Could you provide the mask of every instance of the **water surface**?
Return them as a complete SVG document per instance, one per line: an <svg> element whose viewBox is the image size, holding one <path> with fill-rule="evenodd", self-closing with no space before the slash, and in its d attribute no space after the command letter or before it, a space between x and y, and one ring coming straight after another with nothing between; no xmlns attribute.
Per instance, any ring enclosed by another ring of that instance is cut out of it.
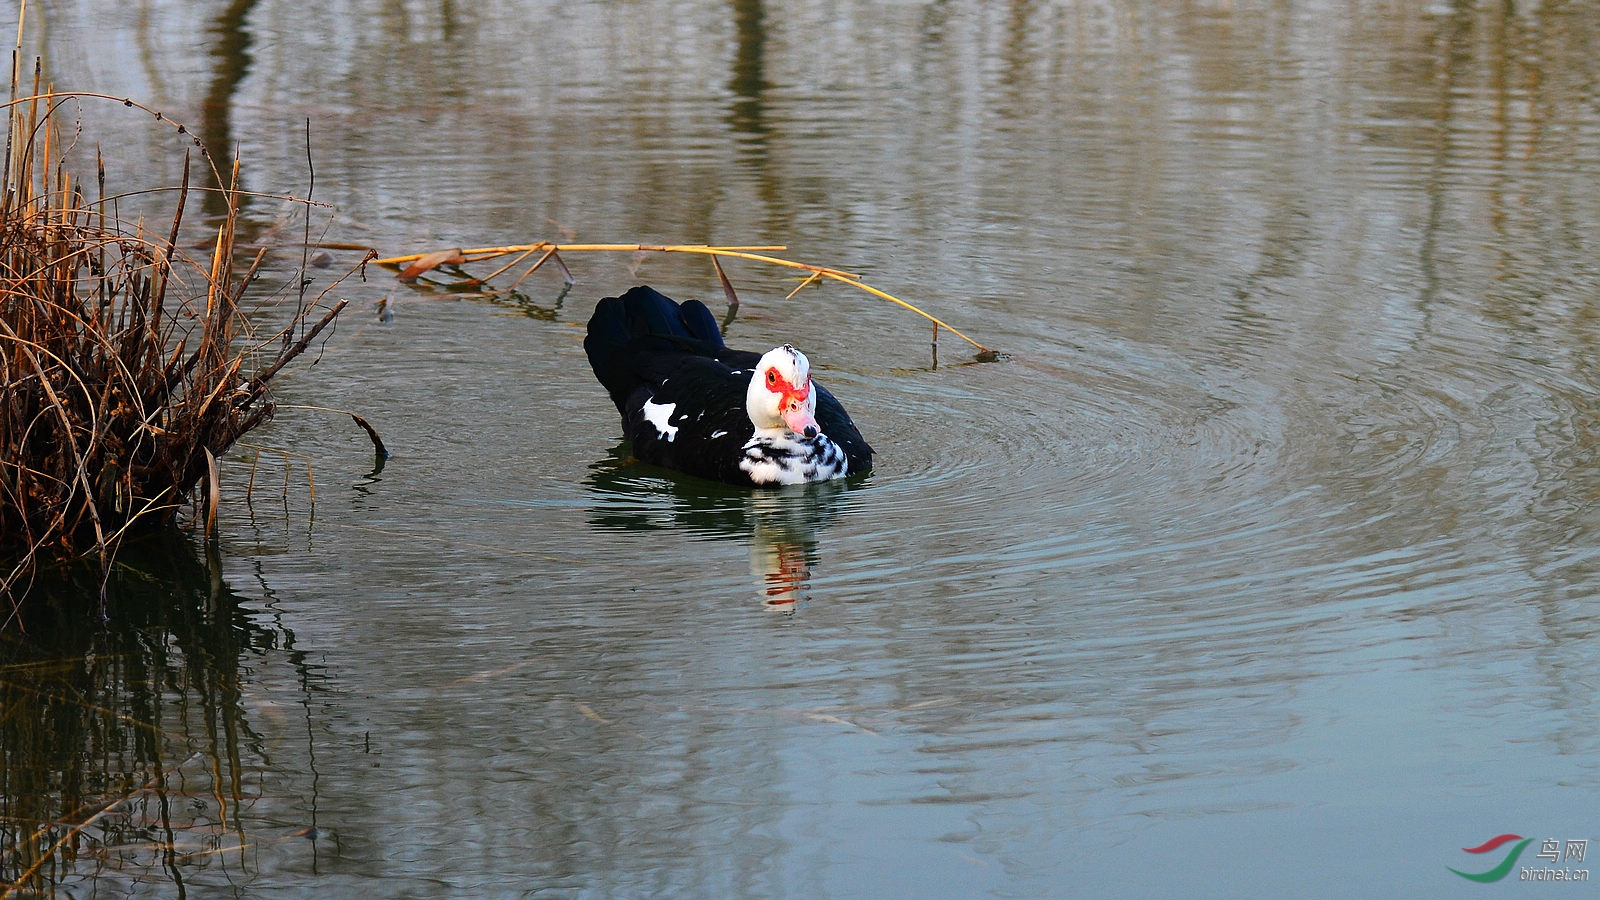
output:
<svg viewBox="0 0 1600 900"><path fill-rule="evenodd" d="M542 271L498 300L405 286L377 268L337 289L353 305L315 361L282 382L278 420L230 457L215 574L230 624L189 640L169 626L138 646L35 648L37 658L143 659L154 645L230 680L227 697L169 678L162 709L135 715L160 741L102 767L141 774L191 756L215 774L170 785L218 851L60 871L65 888L270 894L705 896L1452 895L1493 862L1460 852L1502 832L1564 840L1594 837L1597 773L1597 371L1600 221L1600 17L1583 5L754 3L295 4L75 5L28 11L58 84L136 94L241 154L252 190L304 196L315 168L313 238L399 253L538 240L787 244L791 257L857 271L1008 355L982 365L946 333L935 361L925 321L841 285L802 290L785 270L730 263L743 300L729 343L802 346L879 453L871 476L848 484L756 493L679 480L628 461L612 408L586 369L580 339L594 300L638 283L720 304L715 275L701 258L572 255L575 288ZM173 179L172 135L127 112L87 106L84 120L116 180ZM300 265L298 207L263 197L246 210L254 237L275 247L263 300ZM359 410L395 452L382 468L349 420L293 405ZM233 742L180 724L221 710L250 736ZM192 609L194 574L170 572L175 608Z"/></svg>

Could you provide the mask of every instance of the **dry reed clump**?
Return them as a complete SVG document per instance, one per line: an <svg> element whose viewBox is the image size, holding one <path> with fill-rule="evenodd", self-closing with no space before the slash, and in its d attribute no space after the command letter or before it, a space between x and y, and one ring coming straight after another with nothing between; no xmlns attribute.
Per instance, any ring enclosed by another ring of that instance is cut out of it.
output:
<svg viewBox="0 0 1600 900"><path fill-rule="evenodd" d="M240 311L240 300L264 255L259 251L242 276L234 270L234 236L240 199L237 160L222 192L227 213L216 225L209 260L191 258L177 244L190 182L187 150L170 227L158 236L119 218L105 193L103 165L99 167L98 200L90 200L66 167L55 121L65 95L40 92L36 66L33 95L8 103L7 149L0 202L0 595L16 599L41 560L95 555L105 567L122 538L135 528L166 524L196 495L206 501L208 528L217 500L216 457L273 413L267 384L344 307L342 301L307 328L319 305L301 303L284 330L258 343Z"/></svg>

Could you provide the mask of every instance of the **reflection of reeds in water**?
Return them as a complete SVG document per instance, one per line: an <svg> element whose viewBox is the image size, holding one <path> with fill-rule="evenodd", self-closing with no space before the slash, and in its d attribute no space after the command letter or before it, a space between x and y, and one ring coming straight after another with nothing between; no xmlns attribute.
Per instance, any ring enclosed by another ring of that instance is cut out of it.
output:
<svg viewBox="0 0 1600 900"><path fill-rule="evenodd" d="M66 168L55 119L66 95L42 93L36 71L33 96L11 101L0 212L0 560L0 595L18 595L42 557L96 555L105 563L125 533L133 527L167 523L197 494L214 515L217 496L216 457L273 413L265 394L269 380L331 320L343 303L306 329L314 304L300 306L283 332L259 343L253 340L238 304L263 254L239 277L234 270L234 234L240 199L237 161L222 193L226 212L217 226L208 261L191 258L177 245L188 191L188 153L171 223L159 236L117 217L101 177L95 201ZM246 363L271 344L274 351L246 372ZM19 92L14 68L11 96Z"/></svg>
<svg viewBox="0 0 1600 900"><path fill-rule="evenodd" d="M0 897L75 894L78 889L121 895L139 885L171 883L154 893L177 896L200 885L240 877L247 847L305 836L306 828L260 829L260 789L249 773L263 767L266 739L250 726L241 689L241 668L259 669L265 656L290 645L293 636L252 622L180 534L173 533L125 547L106 585L107 623L98 629L81 626L97 610L98 578L80 570L78 583L41 578L20 617L23 628L0 633Z"/></svg>

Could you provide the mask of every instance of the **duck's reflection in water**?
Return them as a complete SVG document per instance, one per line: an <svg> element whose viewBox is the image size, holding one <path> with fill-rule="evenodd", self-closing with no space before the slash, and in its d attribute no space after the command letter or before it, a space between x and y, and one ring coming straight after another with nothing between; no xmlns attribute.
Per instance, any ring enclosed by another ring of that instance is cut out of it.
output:
<svg viewBox="0 0 1600 900"><path fill-rule="evenodd" d="M850 483L840 480L778 488L744 488L674 475L631 459L620 445L605 459L592 465L587 480L596 501L590 516L591 524L603 530L634 532L658 530L686 531L696 536L746 541L756 597L768 608L790 613L809 598L811 576L820 559L818 536L836 514Z"/></svg>
<svg viewBox="0 0 1600 900"><path fill-rule="evenodd" d="M748 542L751 572L763 604L774 609L790 611L809 597L811 571L818 558L817 533L822 523L817 508L833 498L843 489L841 484L830 482L802 487L794 490L766 491L748 496L746 503L751 526Z"/></svg>

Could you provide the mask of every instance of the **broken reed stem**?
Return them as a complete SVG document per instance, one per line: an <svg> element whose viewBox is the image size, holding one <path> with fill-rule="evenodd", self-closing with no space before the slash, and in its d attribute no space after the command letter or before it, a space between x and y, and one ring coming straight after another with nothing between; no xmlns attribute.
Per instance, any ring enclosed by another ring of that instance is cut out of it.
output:
<svg viewBox="0 0 1600 900"><path fill-rule="evenodd" d="M795 261L768 254L788 249L783 245L739 246L622 244L558 244L547 240L531 244L439 251L374 259L376 264L399 268L403 279L410 280L440 265L455 265L491 259L512 254L528 254L543 250L551 252L629 252L692 253L711 256L715 265L718 258L737 258L808 271L807 283L819 278L826 278L848 284L917 314L961 338L986 356L994 356L994 352L954 327L910 303L863 282L859 274ZM732 290L723 275L724 291Z"/></svg>
<svg viewBox="0 0 1600 900"><path fill-rule="evenodd" d="M367 419L356 413L348 410L310 405L282 405L278 409L293 409L311 411L329 412L350 417L367 435L374 448L375 453L379 459L387 459L391 456L379 434Z"/></svg>
<svg viewBox="0 0 1600 900"><path fill-rule="evenodd" d="M731 315L738 310L740 304L738 296L731 282L724 271L716 255L710 255L710 259L724 294Z"/></svg>
<svg viewBox="0 0 1600 900"><path fill-rule="evenodd" d="M787 295L785 296L785 300L791 299L806 287L817 282L821 276L814 272L809 275Z"/></svg>
<svg viewBox="0 0 1600 900"><path fill-rule="evenodd" d="M264 452L284 456L284 483L280 499L287 503L293 470L293 459L305 460L309 479L311 468L311 459L308 455L280 448L239 443L239 447L255 451L245 495L247 502L252 501L256 474L260 460L260 454ZM314 485L308 482L308 494L314 504Z"/></svg>
<svg viewBox="0 0 1600 900"><path fill-rule="evenodd" d="M533 254L539 252L539 248L532 248L517 256L503 266L481 279L483 281L489 281L512 268ZM531 266L527 273L518 279L518 283L540 267L554 253L554 249L545 250L544 255Z"/></svg>

